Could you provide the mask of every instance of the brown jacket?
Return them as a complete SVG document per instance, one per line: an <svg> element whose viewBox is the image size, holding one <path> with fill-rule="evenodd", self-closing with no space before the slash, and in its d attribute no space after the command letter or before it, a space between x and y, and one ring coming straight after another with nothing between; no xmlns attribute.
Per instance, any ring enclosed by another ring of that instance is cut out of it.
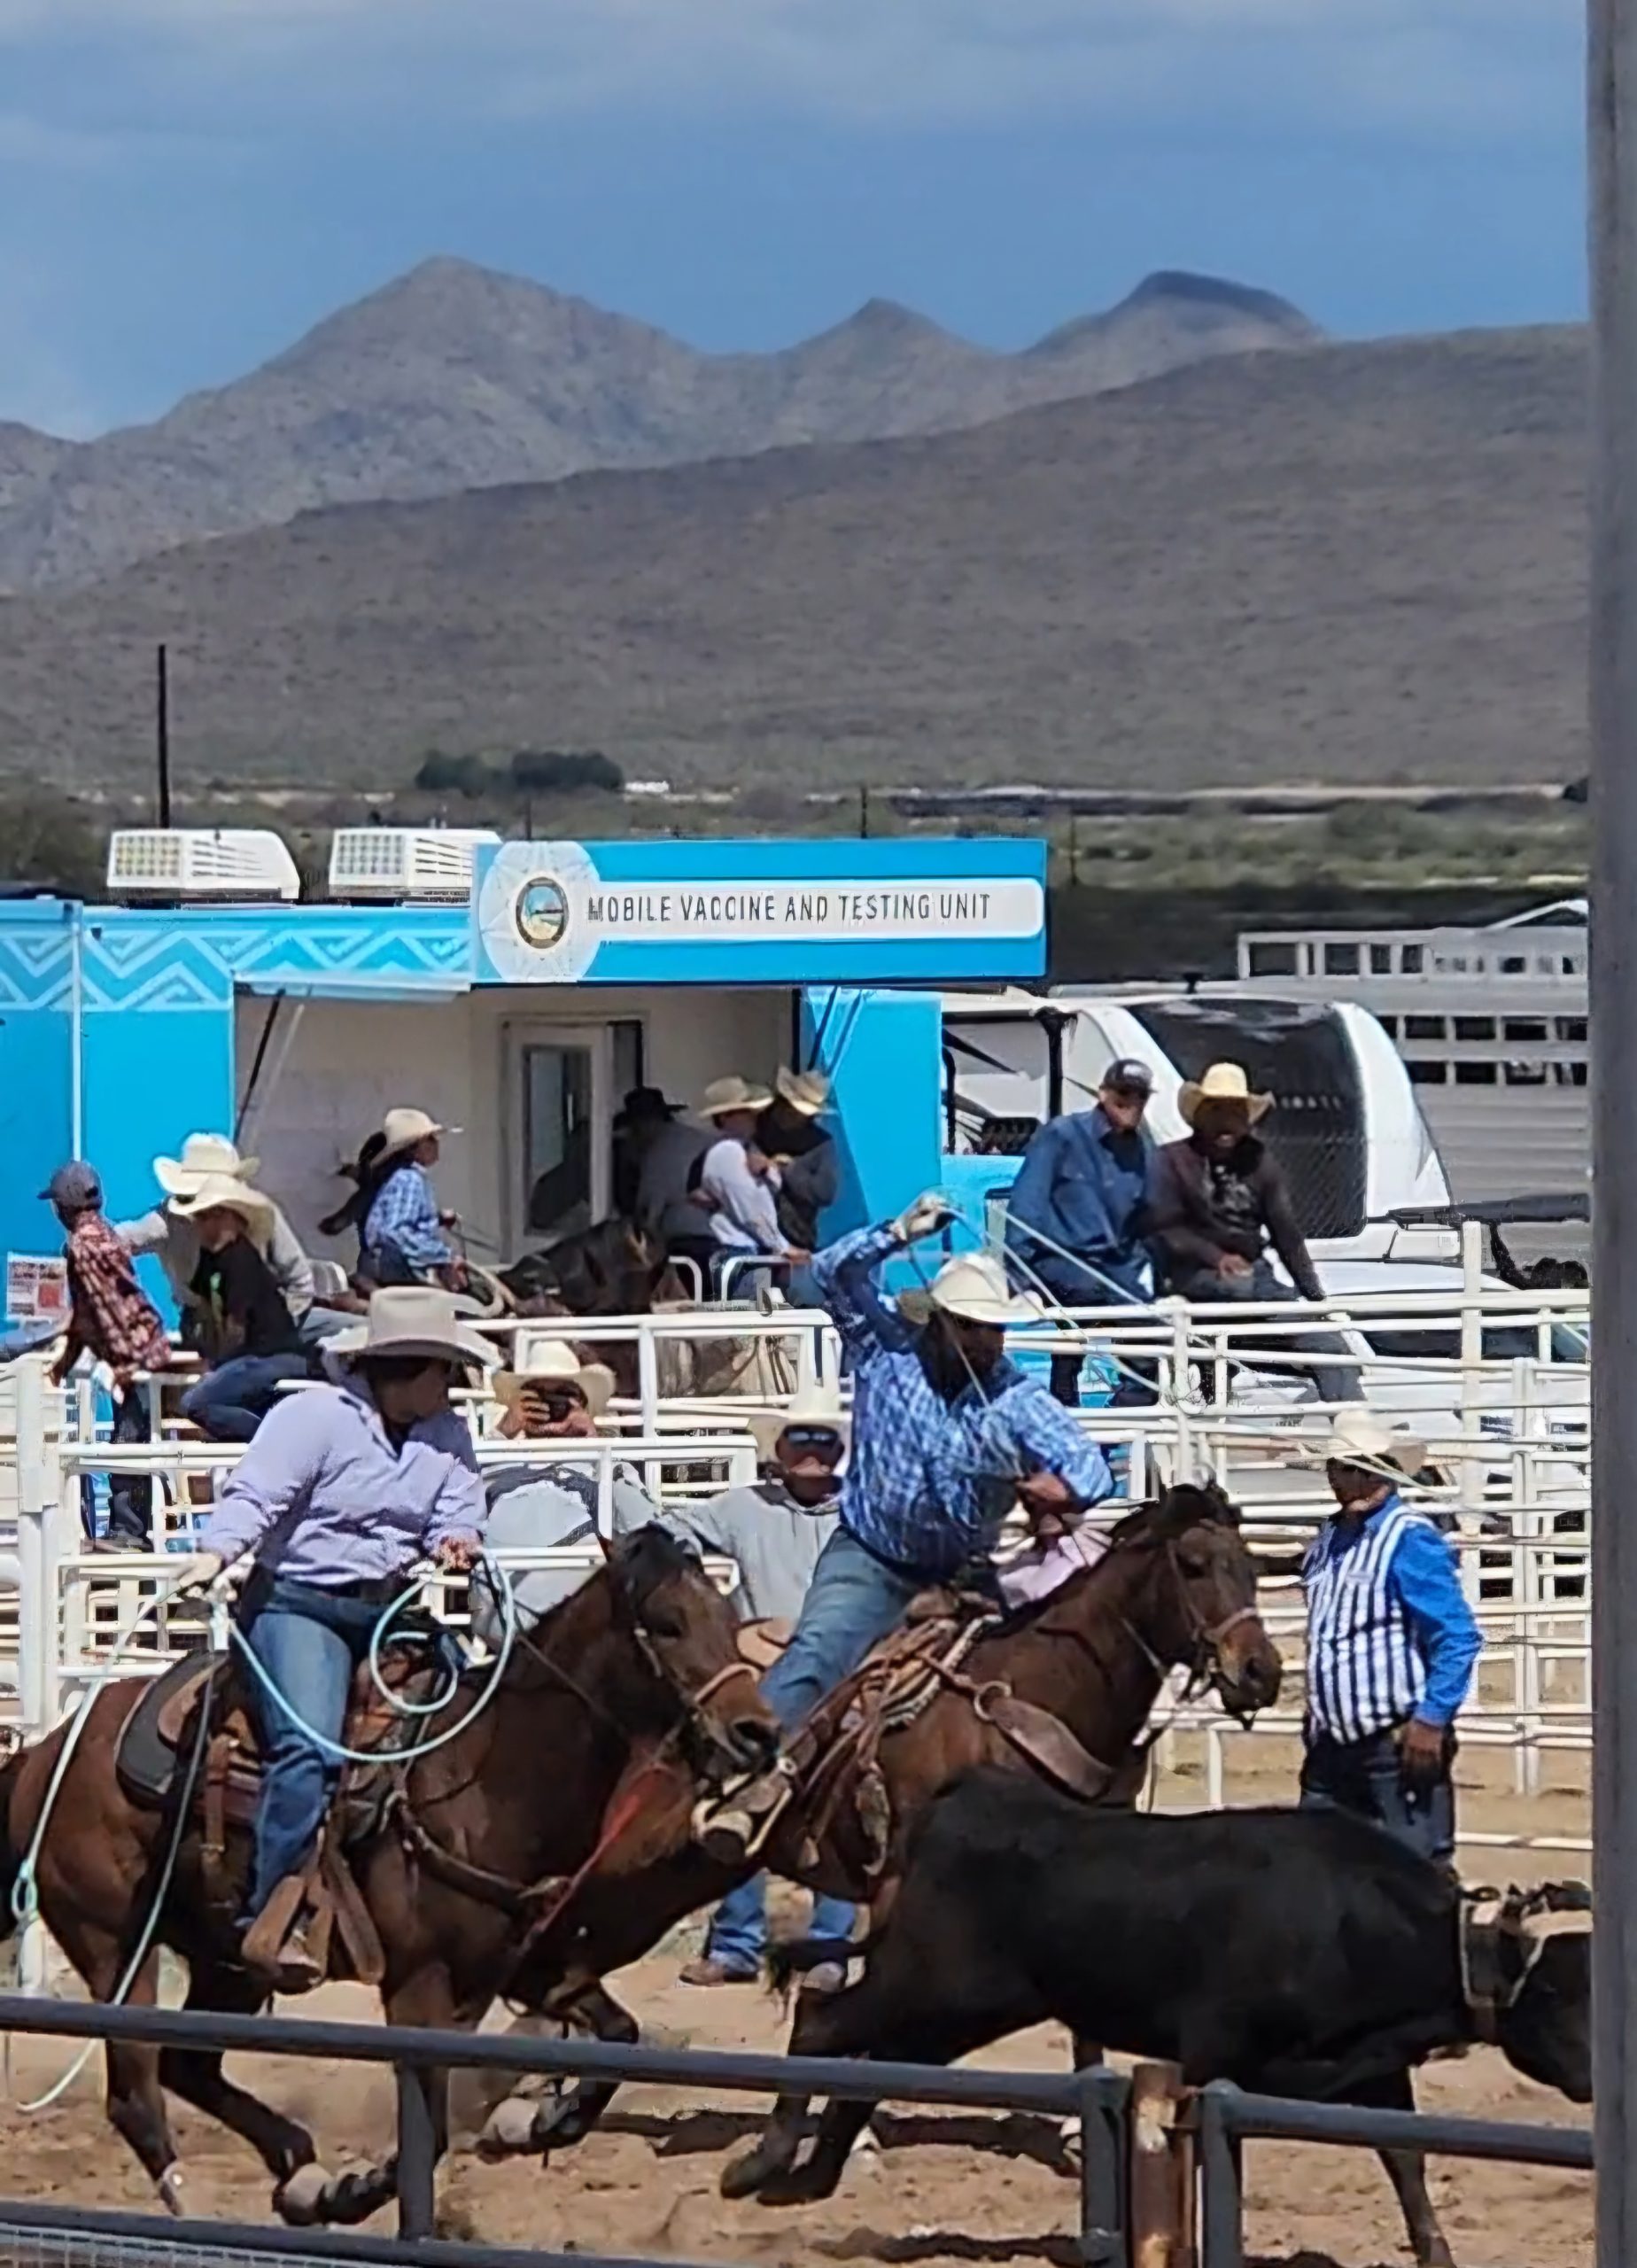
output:
<svg viewBox="0 0 1637 2268"><path fill-rule="evenodd" d="M1323 1293L1293 1212L1284 1173L1261 1140L1248 1134L1234 1154L1232 1164L1257 1196L1259 1218L1253 1231L1223 1217L1214 1204L1206 1156L1191 1138L1162 1146L1156 1155L1149 1203L1148 1231L1158 1249L1161 1278L1174 1285L1202 1271L1219 1272L1223 1257L1230 1253L1253 1263L1263 1257L1269 1243L1302 1296L1316 1301Z"/></svg>

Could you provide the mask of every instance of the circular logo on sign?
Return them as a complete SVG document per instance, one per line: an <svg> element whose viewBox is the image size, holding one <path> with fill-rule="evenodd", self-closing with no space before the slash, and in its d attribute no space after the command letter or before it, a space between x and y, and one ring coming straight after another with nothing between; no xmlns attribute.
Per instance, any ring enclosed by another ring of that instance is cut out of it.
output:
<svg viewBox="0 0 1637 2268"><path fill-rule="evenodd" d="M518 932L527 944L541 951L553 949L562 939L569 925L569 910L565 892L555 877L541 876L528 881L518 891L516 899L516 920Z"/></svg>

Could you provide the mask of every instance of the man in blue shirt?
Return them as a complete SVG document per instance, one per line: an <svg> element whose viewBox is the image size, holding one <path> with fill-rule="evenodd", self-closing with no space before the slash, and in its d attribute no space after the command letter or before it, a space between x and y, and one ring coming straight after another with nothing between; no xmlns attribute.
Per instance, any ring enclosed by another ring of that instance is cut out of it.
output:
<svg viewBox="0 0 1637 2268"><path fill-rule="evenodd" d="M1338 1416L1327 1447L1325 1470L1339 1509L1325 1524L1301 1563L1308 1621L1303 1806L1342 1807L1366 1816L1428 1858L1449 1864L1455 1851L1454 1720L1466 1697L1482 1646L1481 1633L1460 1583L1452 1547L1430 1520L1403 1502L1398 1486L1424 1463L1424 1447L1359 1406Z"/></svg>
<svg viewBox="0 0 1637 2268"><path fill-rule="evenodd" d="M438 1281L453 1289L465 1289L464 1272L445 1231L455 1216L439 1212L429 1171L439 1160L441 1138L457 1130L440 1125L422 1109L400 1107L386 1112L377 1163L378 1180L361 1231L366 1269L377 1285L392 1285Z"/></svg>
<svg viewBox="0 0 1637 2268"><path fill-rule="evenodd" d="M927 1195L896 1221L850 1234L815 1257L812 1271L819 1296L838 1326L854 1376L852 1445L840 1497L840 1525L819 1557L788 1648L764 1681L763 1694L786 1728L794 1728L897 1625L915 1596L987 1559L1009 1511L1020 1500L1044 1533L1114 1493L1103 1454L1044 1388L1025 1376L1005 1355L1005 1326L1039 1320L1034 1302L1012 1293L1001 1262L987 1255L962 1254L946 1262L927 1288L927 1320L917 1324L882 1295L875 1278L886 1261L945 1227L952 1215L938 1196ZM711 1850L726 1858L749 1845L770 1789L758 1786L721 1809L707 1823Z"/></svg>
<svg viewBox="0 0 1637 2268"><path fill-rule="evenodd" d="M1026 1285L1036 1281L1064 1307L1106 1305L1125 1299L1147 1302L1150 1269L1141 1234L1152 1146L1142 1125L1153 1085L1150 1068L1137 1059L1119 1059L1108 1066L1093 1109L1063 1115L1044 1123L1030 1140L1007 1204L1007 1243L1017 1274ZM1082 1353L1053 1356L1051 1390L1061 1402L1078 1407Z"/></svg>

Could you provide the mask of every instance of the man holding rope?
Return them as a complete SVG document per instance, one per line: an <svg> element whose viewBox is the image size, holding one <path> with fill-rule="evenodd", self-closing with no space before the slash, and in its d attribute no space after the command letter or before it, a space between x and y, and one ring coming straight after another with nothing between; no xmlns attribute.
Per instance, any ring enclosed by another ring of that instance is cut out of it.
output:
<svg viewBox="0 0 1637 2268"><path fill-rule="evenodd" d="M960 1254L946 1262L921 1293L890 1304L875 1280L884 1262L943 1229L954 1216L940 1196L925 1195L896 1220L849 1235L815 1257L812 1272L818 1296L839 1328L854 1375L853 1441L841 1493L839 1526L819 1557L789 1645L763 1682L763 1695L787 1729L795 1727L899 1622L917 1594L988 1565L1006 1514L1020 1500L1041 1537L1060 1534L1114 1489L1103 1454L1044 1387L1026 1377L1005 1355L1005 1327L1040 1320L1035 1302L1011 1291L1001 1262L988 1254ZM749 1849L772 1789L760 1785L736 1797L708 1822L712 1850Z"/></svg>

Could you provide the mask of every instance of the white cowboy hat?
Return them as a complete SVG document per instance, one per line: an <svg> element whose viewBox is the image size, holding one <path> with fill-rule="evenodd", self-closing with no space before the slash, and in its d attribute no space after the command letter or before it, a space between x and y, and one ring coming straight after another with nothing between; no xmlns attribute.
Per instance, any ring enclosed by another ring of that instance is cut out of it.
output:
<svg viewBox="0 0 1637 2268"><path fill-rule="evenodd" d="M767 1107L772 1098L770 1090L752 1084L737 1076L732 1076L714 1081L705 1091L699 1107L700 1116L711 1120L739 1112L758 1113Z"/></svg>
<svg viewBox="0 0 1637 2268"><path fill-rule="evenodd" d="M436 1121L423 1110L412 1107L395 1107L386 1112L381 1129L384 1139L380 1156L384 1159L415 1146L427 1138L459 1133L462 1130Z"/></svg>
<svg viewBox="0 0 1637 2268"><path fill-rule="evenodd" d="M953 1256L939 1269L924 1297L926 1307L965 1320L996 1326L1038 1324L1043 1320L1043 1310L1031 1297L1012 1291L1002 1262L989 1254L971 1253Z"/></svg>
<svg viewBox="0 0 1637 2268"><path fill-rule="evenodd" d="M1183 1081L1179 1091L1178 1109L1185 1123L1192 1127L1200 1105L1206 1102L1233 1103L1245 1107L1250 1124L1255 1124L1275 1106L1272 1094L1253 1092L1244 1067L1233 1062L1220 1062L1208 1067L1199 1081Z"/></svg>
<svg viewBox="0 0 1637 2268"><path fill-rule="evenodd" d="M775 1087L778 1094L793 1109L803 1117L816 1118L827 1108L831 1091L831 1081L826 1074L812 1068L799 1072L780 1067L775 1076Z"/></svg>
<svg viewBox="0 0 1637 2268"><path fill-rule="evenodd" d="M526 1387L568 1384L578 1385L594 1418L601 1415L612 1397L615 1383L613 1373L605 1364L582 1363L574 1348L565 1340L520 1332L516 1336L512 1366L494 1375L491 1386L497 1399L508 1408L517 1407Z"/></svg>
<svg viewBox="0 0 1637 2268"><path fill-rule="evenodd" d="M1337 1413L1317 1461L1354 1465L1373 1472L1390 1469L1411 1479L1427 1464L1426 1442L1362 1406L1353 1406Z"/></svg>
<svg viewBox="0 0 1637 2268"><path fill-rule="evenodd" d="M850 1440L851 1417L835 1388L811 1383L798 1388L790 1403L780 1410L754 1412L747 1421L763 1462L772 1461L780 1437L792 1427L826 1428L840 1436L844 1450Z"/></svg>
<svg viewBox="0 0 1637 2268"><path fill-rule="evenodd" d="M419 1356L466 1367L491 1369L499 1358L493 1344L462 1321L453 1294L432 1286L396 1286L379 1289L371 1295L364 1324L329 1337L322 1348L324 1367L334 1377L368 1357Z"/></svg>
<svg viewBox="0 0 1637 2268"><path fill-rule="evenodd" d="M218 1133L195 1132L186 1138L179 1158L156 1156L151 1162L155 1178L169 1197L190 1196L207 1177L225 1177L245 1181L252 1179L260 1166L259 1157L242 1157L232 1139Z"/></svg>
<svg viewBox="0 0 1637 2268"><path fill-rule="evenodd" d="M243 1181L225 1173L201 1176L190 1193L175 1198L172 1210L180 1216L192 1220L208 1210L223 1209L235 1212L252 1228L263 1232L270 1226L275 1208L271 1200Z"/></svg>

